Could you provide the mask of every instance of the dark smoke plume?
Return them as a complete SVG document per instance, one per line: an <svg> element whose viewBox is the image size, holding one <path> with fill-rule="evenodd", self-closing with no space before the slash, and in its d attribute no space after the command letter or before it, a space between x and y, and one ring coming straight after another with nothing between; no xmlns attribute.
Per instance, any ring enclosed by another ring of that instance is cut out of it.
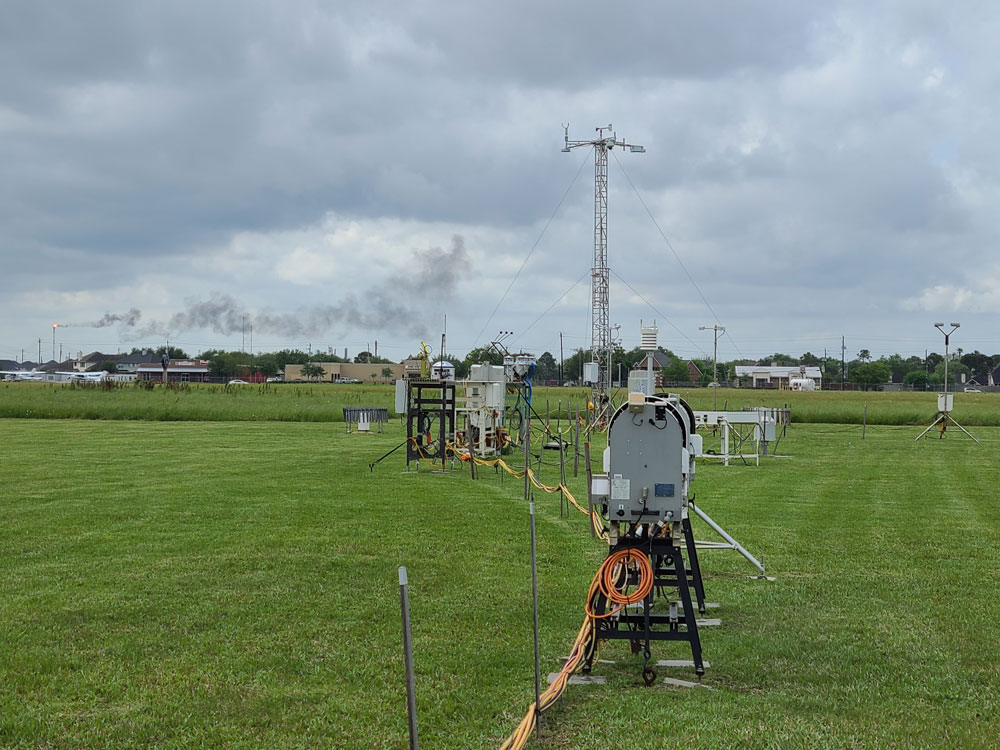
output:
<svg viewBox="0 0 1000 750"><path fill-rule="evenodd" d="M164 336L195 329L209 329L218 334L231 335L244 330L244 324L252 326L254 333L299 338L321 334L338 325L365 331L393 331L416 337L424 337L428 334L427 320L437 320L443 304L453 298L460 280L470 272L469 259L462 236L454 235L450 249L434 248L415 251L410 273L398 273L390 276L383 285L370 288L362 296L350 293L336 304L306 308L284 313L250 313L233 295L215 294L207 300L190 300L187 310L175 314L168 321L151 321L136 333L140 337Z"/></svg>
<svg viewBox="0 0 1000 750"><path fill-rule="evenodd" d="M117 324L121 324L127 327L134 327L138 322L141 316L141 312L137 308L132 308L125 313L106 313L101 319L94 321L79 323L58 324L58 327L82 327L101 328L111 326Z"/></svg>

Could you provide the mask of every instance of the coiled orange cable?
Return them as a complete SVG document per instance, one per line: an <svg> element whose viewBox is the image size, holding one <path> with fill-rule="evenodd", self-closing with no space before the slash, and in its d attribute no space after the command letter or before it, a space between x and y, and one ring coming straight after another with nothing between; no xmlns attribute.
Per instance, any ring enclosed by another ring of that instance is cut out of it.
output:
<svg viewBox="0 0 1000 750"><path fill-rule="evenodd" d="M596 578L598 589L611 604L619 606L609 611L599 614L592 611L591 606L594 597L588 599L586 611L588 615L596 619L612 617L622 611L627 605L644 600L651 593L654 583L653 567L647 554L633 548L623 548L612 553L604 560ZM638 571L638 584L634 591L627 591L630 569ZM618 580L623 581L619 589Z"/></svg>

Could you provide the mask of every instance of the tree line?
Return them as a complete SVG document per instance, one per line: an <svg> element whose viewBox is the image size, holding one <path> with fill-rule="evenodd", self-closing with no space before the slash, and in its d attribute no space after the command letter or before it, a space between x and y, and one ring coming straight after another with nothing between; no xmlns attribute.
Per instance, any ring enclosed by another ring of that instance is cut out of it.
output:
<svg viewBox="0 0 1000 750"><path fill-rule="evenodd" d="M932 351L924 357L914 355L907 357L897 354L874 358L869 349L861 349L853 359L844 361L833 357L823 357L807 352L799 357L777 352L759 360L739 360L725 363L728 377L735 378L735 365L772 364L782 366L819 366L825 383L848 382L864 386L878 385L891 382L904 384L917 389L943 384L945 376L944 355ZM1000 366L1000 354L987 355L977 350L969 353L964 352L961 348L949 354L947 379L950 384L966 381L974 375L983 375Z"/></svg>
<svg viewBox="0 0 1000 750"><path fill-rule="evenodd" d="M756 360L744 359L718 362L720 382L735 382L737 365L818 366L826 383L848 382L866 387L891 382L898 382L917 389L944 383L944 355L932 351L924 357L893 354L875 359L868 349L861 349L853 359L842 363L841 359L814 355L809 351L797 357L778 352ZM253 353L237 350L209 349L196 358L208 361L209 376L221 378L239 377L259 373L269 378L283 373L286 365L308 365L323 362L345 363L394 364L389 360L363 350L351 360L326 352L309 353L296 349L285 349L275 352ZM592 360L588 350L577 349L560 363L551 352L545 351L536 358L535 382L582 382L583 363ZM982 375L1000 366L1000 354L988 355L978 351L965 352L960 348L948 356L948 384L967 381L974 375ZM692 382L688 361L694 362L701 374L699 380L704 385L712 380L712 360L698 358L687 360L660 346L668 364L658 371L664 381L673 383ZM464 357L446 354L441 358L454 364L457 378L467 378L472 365L481 363L502 364L502 355L491 347L476 347ZM627 381L628 373L645 358L646 352L637 347L630 350L615 345L611 353L611 380ZM193 359L181 348L162 346L153 350L133 349L129 354L169 355L171 359ZM117 364L109 359L97 368L114 372ZM387 367L379 371L386 377ZM405 359L418 358L414 353Z"/></svg>

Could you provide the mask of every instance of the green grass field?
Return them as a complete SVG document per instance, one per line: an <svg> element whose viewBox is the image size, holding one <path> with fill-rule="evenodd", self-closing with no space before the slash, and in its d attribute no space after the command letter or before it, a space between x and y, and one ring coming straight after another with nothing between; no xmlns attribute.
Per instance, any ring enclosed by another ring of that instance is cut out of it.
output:
<svg viewBox="0 0 1000 750"><path fill-rule="evenodd" d="M405 471L397 455L370 471L367 464L402 439L398 422L384 435L345 434L340 426L302 422L170 422L3 419L4 488L0 514L0 745L7 747L406 747L406 719L396 567L409 567L421 742L427 748L493 748L515 726L532 698L532 654L527 512L519 483L486 472L475 482L464 472ZM1000 607L995 596L1000 513L996 500L998 428L976 428L981 446L957 435L913 443L914 428L869 426L865 441L858 426L794 425L780 448L793 458L767 460L758 468L700 462L695 490L702 506L764 561L776 582L750 580L752 569L733 552L707 551L701 556L709 600L721 602L722 626L701 631L711 691L642 687L639 662L622 643L604 645L604 686L572 686L545 720L540 748L781 747L991 747L1000 738ZM579 514L562 519L557 496L538 499L543 672L556 671L581 621L586 587L604 552ZM653 646L656 659L689 657L682 644ZM570 486L585 497L582 476Z"/></svg>
<svg viewBox="0 0 1000 750"><path fill-rule="evenodd" d="M0 383L0 418L56 418L172 421L271 421L314 422L341 421L344 406L369 406L394 408L394 387L390 385L280 384L233 386L190 384L167 390L161 386L148 391L130 385L109 390L87 385L24 383ZM745 406L791 406L793 422L804 423L862 424L867 406L867 423L877 425L917 425L930 423L937 410L935 393L849 392L802 392L744 389L719 389L717 400L719 410L738 410ZM955 394L955 418L965 426L1000 426L1000 394ZM536 387L534 406L543 417L547 410L554 419L557 413L586 408L588 391L580 388ZM680 391L694 409L713 409L713 391L701 388Z"/></svg>
<svg viewBox="0 0 1000 750"><path fill-rule="evenodd" d="M106 390L97 385L21 383L0 383L0 417L23 418L143 420L158 421L272 421L317 422L342 421L342 409L346 406L393 406L393 386L368 385L270 384L229 386L209 384L182 384L167 388L159 385L149 391L130 384Z"/></svg>

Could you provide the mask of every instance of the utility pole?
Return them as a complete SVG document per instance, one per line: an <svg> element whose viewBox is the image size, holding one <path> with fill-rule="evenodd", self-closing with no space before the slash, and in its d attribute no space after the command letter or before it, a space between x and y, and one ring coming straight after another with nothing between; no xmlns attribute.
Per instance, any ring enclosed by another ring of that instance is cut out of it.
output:
<svg viewBox="0 0 1000 750"><path fill-rule="evenodd" d="M593 385L596 417L600 418L609 406L611 373L610 368L611 342L609 294L610 276L607 252L607 230L608 188L607 162L608 152L616 146L634 153L645 153L645 148L639 145L629 144L623 139L619 140L610 125L596 128L597 138L589 140L571 141L568 137L568 125L564 125L564 153L579 147L594 148L594 245L592 275L592 293L591 308L592 318L591 345L593 361L598 364L598 380Z"/></svg>
<svg viewBox="0 0 1000 750"><path fill-rule="evenodd" d="M40 337L38 340L38 363L37 363L40 367L41 361L41 348L42 340Z"/></svg>
<svg viewBox="0 0 1000 750"><path fill-rule="evenodd" d="M713 361L713 386L714 391L713 402L713 410L717 410L717 393L719 385L717 375L717 343L720 333L725 333L725 327L718 325L713 325L709 327L705 326L699 327L699 330L712 330L714 334Z"/></svg>
<svg viewBox="0 0 1000 750"><path fill-rule="evenodd" d="M559 385L562 385L562 361L563 357L562 348L562 331L559 331Z"/></svg>
<svg viewBox="0 0 1000 750"><path fill-rule="evenodd" d="M52 360L56 362L56 330L59 324L56 323L52 325Z"/></svg>
<svg viewBox="0 0 1000 750"><path fill-rule="evenodd" d="M842 334L842 386L841 390L843 391L845 389L846 381L846 347L845 338Z"/></svg>

